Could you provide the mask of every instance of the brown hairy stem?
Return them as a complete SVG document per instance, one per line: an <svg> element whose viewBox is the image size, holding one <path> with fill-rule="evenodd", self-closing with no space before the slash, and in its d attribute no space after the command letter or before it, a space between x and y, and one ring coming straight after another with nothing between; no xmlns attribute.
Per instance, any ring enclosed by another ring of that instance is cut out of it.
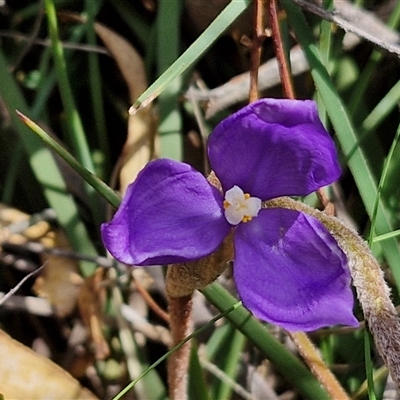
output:
<svg viewBox="0 0 400 400"><path fill-rule="evenodd" d="M349 397L331 371L323 361L319 353L307 335L303 332L287 332L295 344L299 352L310 369L311 371L321 384L326 390L332 400L348 400Z"/></svg>
<svg viewBox="0 0 400 400"><path fill-rule="evenodd" d="M190 340L176 351L169 356L167 365L168 371L168 378L169 396L171 400L187 400L187 392L188 370L190 354ZM192 313L192 296L188 295L181 297L172 297L168 296L169 304L170 328L173 342L172 347L176 346L192 332L193 327L191 315Z"/></svg>
<svg viewBox="0 0 400 400"><path fill-rule="evenodd" d="M264 203L267 208L280 207L300 211L317 218L329 231L336 240L348 259L348 264L359 301L364 313L369 329L373 336L377 350L387 366L394 381L400 388L400 325L397 312L390 298L390 290L384 279L383 272L364 240L354 231L344 225L336 218L289 198L280 198Z"/></svg>
<svg viewBox="0 0 400 400"><path fill-rule="evenodd" d="M226 238L218 250L214 253L202 259L192 262L169 266L167 270L166 281L166 287L169 304L169 311L170 327L172 339L172 348L179 343L192 332L192 321L191 317L192 307L192 293L197 289L201 289L213 282L226 268L233 255L233 247L232 236L230 233ZM188 342L177 351L170 356L167 367L168 371L168 381L170 400L185 400L187 396L188 369L190 353L190 342Z"/></svg>
<svg viewBox="0 0 400 400"><path fill-rule="evenodd" d="M172 347L178 344L187 336L192 332L192 322L191 318L192 306L192 295L195 290L202 289L217 279L223 272L233 257L233 242L231 233L226 237L221 245L215 252L204 258L191 262L172 265L168 266L166 277L166 289L168 297L169 307L169 317L172 340ZM185 400L187 397L187 381L190 352L190 342L188 342L177 351L170 356L167 367L168 373L168 382L170 397L171 400ZM207 178L210 184L221 190L220 182L212 171Z"/></svg>

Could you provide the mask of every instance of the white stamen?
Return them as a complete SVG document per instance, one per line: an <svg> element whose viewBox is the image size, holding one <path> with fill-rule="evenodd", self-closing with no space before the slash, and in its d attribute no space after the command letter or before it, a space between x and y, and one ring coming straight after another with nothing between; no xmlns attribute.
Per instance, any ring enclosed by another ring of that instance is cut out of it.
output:
<svg viewBox="0 0 400 400"><path fill-rule="evenodd" d="M257 216L259 211L261 208L261 199L254 197L250 197L250 195L244 193L242 189L235 185L225 193L225 199L224 204L225 212L225 216L228 222L233 225L237 225L241 222L246 222L250 221L253 217Z"/></svg>

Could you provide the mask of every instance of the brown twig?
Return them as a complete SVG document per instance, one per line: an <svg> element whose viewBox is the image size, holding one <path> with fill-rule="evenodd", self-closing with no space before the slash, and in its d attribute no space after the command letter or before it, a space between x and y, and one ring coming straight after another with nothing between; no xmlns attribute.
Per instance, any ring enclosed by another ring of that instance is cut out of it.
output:
<svg viewBox="0 0 400 400"><path fill-rule="evenodd" d="M280 31L276 0L269 0L269 22L271 27L273 43L275 51L275 53L278 63L282 86L283 92L285 97L290 99L294 99L295 97L291 76L284 50Z"/></svg>
<svg viewBox="0 0 400 400"><path fill-rule="evenodd" d="M264 14L264 10L265 0L254 0L255 5L254 10L254 32L253 39L251 43L251 53L250 76L250 81L249 102L253 102L259 98L258 85L258 73L260 65L262 46L263 42L265 39Z"/></svg>
<svg viewBox="0 0 400 400"><path fill-rule="evenodd" d="M269 18L276 58L278 63L283 92L285 97L289 99L295 99L295 93L288 63L283 46L283 44L280 31L276 0L270 0L269 5ZM317 195L327 213L333 216L334 212L333 205L328 198L322 189L317 189Z"/></svg>
<svg viewBox="0 0 400 400"><path fill-rule="evenodd" d="M335 209L334 205L330 200L328 196L327 196L325 192L322 188L318 188L316 193L318 198L322 205L325 213L332 216L335 215Z"/></svg>
<svg viewBox="0 0 400 400"><path fill-rule="evenodd" d="M163 310L157 303L146 289L139 281L138 279L134 279L134 284L135 282L136 289L140 294L146 303L153 311L156 314L166 322L169 322L170 318L168 313Z"/></svg>
<svg viewBox="0 0 400 400"><path fill-rule="evenodd" d="M326 20L332 22L347 32L353 33L359 37L365 39L379 48L384 49L400 58L400 34L386 25L375 13L380 9L383 9L383 2L374 12L368 11L353 4L349 1L338 0L334 0L334 10L330 11L323 8L320 4L307 0L291 0L296 4L313 14L317 15Z"/></svg>
<svg viewBox="0 0 400 400"><path fill-rule="evenodd" d="M45 266L47 263L47 261L37 269L33 271L24 277L16 286L9 290L9 292L3 296L0 300L0 306L1 306L20 289L23 284L32 277L39 273Z"/></svg>
<svg viewBox="0 0 400 400"><path fill-rule="evenodd" d="M305 333L301 332L295 332L289 333L288 334L294 342L299 352L312 372L324 387L332 400L343 400L350 399L346 393L330 370L327 367L313 344Z"/></svg>
<svg viewBox="0 0 400 400"><path fill-rule="evenodd" d="M38 9L39 11L33 25L33 28L31 32L28 37L28 39L21 53L16 60L11 68L11 72L15 72L25 57L29 52L34 44L39 34L43 19L44 15L43 0L41 0Z"/></svg>
<svg viewBox="0 0 400 400"><path fill-rule="evenodd" d="M228 108L247 99L249 94L250 78L250 71L237 75L222 85L213 89L197 88L191 86L185 94L186 98L200 101L207 102L207 106L205 118L208 119L214 116L219 112ZM259 91L264 91L281 83L280 79L277 61L275 57L262 64L259 69L258 74L258 87ZM291 70L292 76L296 76L309 70L309 68L303 52L299 46L294 46L290 52ZM248 41L251 44L250 38ZM243 42L243 38L240 40Z"/></svg>

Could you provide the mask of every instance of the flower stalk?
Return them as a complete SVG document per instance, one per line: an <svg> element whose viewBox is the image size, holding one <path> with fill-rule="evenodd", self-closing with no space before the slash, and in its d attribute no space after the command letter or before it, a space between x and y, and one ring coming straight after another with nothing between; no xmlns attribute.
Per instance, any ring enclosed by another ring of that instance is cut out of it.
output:
<svg viewBox="0 0 400 400"><path fill-rule="evenodd" d="M192 332L193 326L191 317L192 305L192 295L195 290L199 290L204 288L216 280L223 272L226 268L229 262L233 257L233 248L232 235L228 235L218 250L209 256L196 261L182 264L176 264L168 266L166 277L166 288L168 299L170 320L169 324L173 342L171 348L183 341ZM187 390L188 372L191 342L189 341L170 356L168 360L168 381L169 395L171 400L185 400L187 397ZM220 190L220 183L212 171L208 179L211 184Z"/></svg>
<svg viewBox="0 0 400 400"><path fill-rule="evenodd" d="M333 374L323 361L319 353L305 332L287 332L290 337L295 344L299 352L314 375L329 394L332 400L349 400L349 397Z"/></svg>
<svg viewBox="0 0 400 400"><path fill-rule="evenodd" d="M266 0L254 0L254 23L253 38L250 44L251 51L250 74L250 81L249 102L255 101L259 98L258 83L258 75L261 58L262 49L262 45L266 37L265 31L264 20L264 12L265 4Z"/></svg>
<svg viewBox="0 0 400 400"><path fill-rule="evenodd" d="M187 400L187 394L188 371L190 355L190 340L169 356L167 364L168 374L168 382L169 398L172 400ZM181 342L192 333L193 329L192 316L192 294L180 297L174 297L168 296L171 336L173 341L171 347L173 348Z"/></svg>
<svg viewBox="0 0 400 400"><path fill-rule="evenodd" d="M299 211L306 213L318 219L332 234L347 257L353 283L369 329L373 336L378 351L387 366L394 381L400 388L400 324L396 310L390 298L390 290L384 279L383 272L368 246L356 232L342 224L338 219L304 204L288 198L280 198L265 202L267 208L282 207Z"/></svg>
<svg viewBox="0 0 400 400"><path fill-rule="evenodd" d="M281 36L276 0L269 0L269 20L271 28L272 34L273 43L278 64L280 76L282 87L283 92L286 98L291 99L295 99L295 95L289 68L288 67L288 63L283 46L283 42Z"/></svg>

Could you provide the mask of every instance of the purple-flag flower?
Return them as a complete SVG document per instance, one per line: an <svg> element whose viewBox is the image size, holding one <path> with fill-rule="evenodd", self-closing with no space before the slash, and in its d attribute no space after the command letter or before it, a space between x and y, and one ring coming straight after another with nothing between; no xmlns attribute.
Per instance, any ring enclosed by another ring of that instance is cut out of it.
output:
<svg viewBox="0 0 400 400"><path fill-rule="evenodd" d="M222 193L209 183L206 178L187 164L167 159L160 159L150 162L128 188L120 206L112 220L102 225L102 238L106 247L114 257L124 263L141 266L180 263L198 259L214 252L230 232L234 229L234 278L241 301L256 317L289 330L314 330L324 326L338 324L357 326L357 321L352 312L353 296L350 285L351 279L346 257L331 234L318 219L298 211L281 208L263 208L261 202L282 196L304 196L338 179L340 172L334 144L319 120L315 103L311 101L262 99L247 106L222 121L209 136L208 154L211 167L221 182Z"/></svg>

